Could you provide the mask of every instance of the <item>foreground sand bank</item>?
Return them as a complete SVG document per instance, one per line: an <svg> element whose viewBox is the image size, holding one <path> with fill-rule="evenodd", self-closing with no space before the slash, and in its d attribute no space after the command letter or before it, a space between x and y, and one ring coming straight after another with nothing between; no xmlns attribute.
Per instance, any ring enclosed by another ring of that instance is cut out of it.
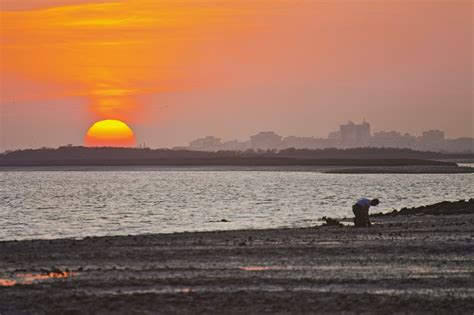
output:
<svg viewBox="0 0 474 315"><path fill-rule="evenodd" d="M0 289L0 314L68 312L128 313L150 311L164 313L238 313L286 312L301 313L348 311L376 313L409 312L442 313L472 313L474 309L474 213L445 216L407 215L373 217L374 227L357 229L350 226L238 231L90 238L79 240L0 242L0 278L4 282Z"/></svg>

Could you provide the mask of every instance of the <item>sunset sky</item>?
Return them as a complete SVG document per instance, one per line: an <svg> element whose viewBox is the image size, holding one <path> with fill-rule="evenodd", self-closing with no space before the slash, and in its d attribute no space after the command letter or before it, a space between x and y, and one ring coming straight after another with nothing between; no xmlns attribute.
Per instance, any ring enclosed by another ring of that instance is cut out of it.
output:
<svg viewBox="0 0 474 315"><path fill-rule="evenodd" d="M282 135L325 137L347 120L371 122L372 130L396 130L418 134L427 129L443 129L448 137L474 136L473 91L473 5L471 1L388 0L384 1L333 0L329 1L263 0L126 0L0 0L0 81L0 150L73 144L82 145L89 128L99 120L117 119L127 123L134 131L137 142L153 147L167 147L185 145L195 138L212 135L228 140L245 139L259 131L272 130Z"/></svg>

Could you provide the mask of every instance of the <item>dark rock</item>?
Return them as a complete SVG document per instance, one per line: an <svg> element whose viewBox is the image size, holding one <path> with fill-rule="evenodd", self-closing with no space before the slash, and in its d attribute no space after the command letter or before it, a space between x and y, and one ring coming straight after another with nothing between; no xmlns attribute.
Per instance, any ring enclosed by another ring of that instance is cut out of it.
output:
<svg viewBox="0 0 474 315"><path fill-rule="evenodd" d="M380 213L370 214L374 217L381 216L408 215L449 215L470 214L474 214L474 199L470 198L469 201L462 200L454 202L445 201L435 204L417 207L409 208L404 207L399 211L395 210L391 212L387 213Z"/></svg>
<svg viewBox="0 0 474 315"><path fill-rule="evenodd" d="M323 217L322 219L326 221L326 223L322 225L325 226L335 226L342 227L343 225L343 224L339 222L339 220L331 218Z"/></svg>

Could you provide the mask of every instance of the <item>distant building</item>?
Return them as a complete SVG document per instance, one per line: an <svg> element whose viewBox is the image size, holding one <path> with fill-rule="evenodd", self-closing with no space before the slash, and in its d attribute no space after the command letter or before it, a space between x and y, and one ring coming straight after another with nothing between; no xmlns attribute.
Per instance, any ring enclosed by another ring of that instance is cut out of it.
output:
<svg viewBox="0 0 474 315"><path fill-rule="evenodd" d="M191 142L188 149L190 150L197 151L217 151L222 145L221 139L212 136L208 136L204 138L197 139Z"/></svg>
<svg viewBox="0 0 474 315"><path fill-rule="evenodd" d="M417 143L416 148L420 150L433 151L442 151L445 146L445 135L443 131L439 130L428 130L430 131L425 131L421 134L423 135L417 139Z"/></svg>
<svg viewBox="0 0 474 315"><path fill-rule="evenodd" d="M402 148L413 148L415 145L415 137L407 133L403 135L399 132L395 131L382 131L378 132L375 132L370 142L370 146L375 147L381 147Z"/></svg>
<svg viewBox="0 0 474 315"><path fill-rule="evenodd" d="M369 145L368 144L371 137L370 128L370 124L366 122L360 124L356 124L350 121L344 125L340 125L340 130L342 145L346 147L357 147Z"/></svg>
<svg viewBox="0 0 474 315"><path fill-rule="evenodd" d="M445 144L446 150L447 152L468 153L474 153L474 138L462 137L464 138L450 139L445 140Z"/></svg>
<svg viewBox="0 0 474 315"><path fill-rule="evenodd" d="M222 144L221 149L221 150L232 151L244 151L250 148L250 141L241 142L236 140L231 140L233 141L227 141Z"/></svg>
<svg viewBox="0 0 474 315"><path fill-rule="evenodd" d="M282 141L282 137L271 131L266 131L268 132L261 132L255 135L250 137L251 148L253 149L270 150L275 149L279 149L281 148L283 143Z"/></svg>
<svg viewBox="0 0 474 315"><path fill-rule="evenodd" d="M341 140L342 136L341 135L341 131L336 131L329 133L328 138L328 139L335 140Z"/></svg>
<svg viewBox="0 0 474 315"><path fill-rule="evenodd" d="M282 143L282 148L308 149L320 149L328 147L328 139L317 138L311 137L301 137L289 136L291 137L287 137L283 138Z"/></svg>
<svg viewBox="0 0 474 315"><path fill-rule="evenodd" d="M349 148L360 147L375 147L404 148L423 151L445 152L458 153L474 153L474 138L445 139L445 135L443 131L439 130L434 130L424 131L421 136L416 137L407 133L403 134L397 131L379 131L371 135L371 128L369 123L365 122L357 124L350 121L346 124L340 125L340 130L330 133L327 138L304 137L290 136L284 138L271 131L261 132L255 135L251 136L249 140L243 141L239 141L235 140L223 142L218 138L210 136L192 141L188 147L184 148L173 148L176 149L185 149L197 151L245 151L250 149L257 150L280 150L289 148L302 149Z"/></svg>
<svg viewBox="0 0 474 315"><path fill-rule="evenodd" d="M432 142L443 142L445 139L445 135L443 131L439 130L428 130L430 131L425 131L422 133L422 137L423 141Z"/></svg>

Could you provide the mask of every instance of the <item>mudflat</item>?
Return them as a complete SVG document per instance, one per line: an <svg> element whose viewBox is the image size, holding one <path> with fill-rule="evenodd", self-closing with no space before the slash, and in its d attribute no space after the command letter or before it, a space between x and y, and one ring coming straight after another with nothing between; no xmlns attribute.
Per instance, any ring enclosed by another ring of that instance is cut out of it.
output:
<svg viewBox="0 0 474 315"><path fill-rule="evenodd" d="M341 166L341 167L328 170L324 171L327 173L344 174L470 174L474 173L474 167L454 166L440 166L420 165L416 166L412 165L408 165L406 166L383 166L361 167L350 167L350 168Z"/></svg>
<svg viewBox="0 0 474 315"><path fill-rule="evenodd" d="M256 230L88 238L79 240L70 239L0 242L0 314L87 313L121 313L126 314L149 313L341 313L390 313L399 312L469 314L474 313L474 214L469 212L455 215L391 215L372 218L373 227L365 228L320 226L312 228Z"/></svg>

